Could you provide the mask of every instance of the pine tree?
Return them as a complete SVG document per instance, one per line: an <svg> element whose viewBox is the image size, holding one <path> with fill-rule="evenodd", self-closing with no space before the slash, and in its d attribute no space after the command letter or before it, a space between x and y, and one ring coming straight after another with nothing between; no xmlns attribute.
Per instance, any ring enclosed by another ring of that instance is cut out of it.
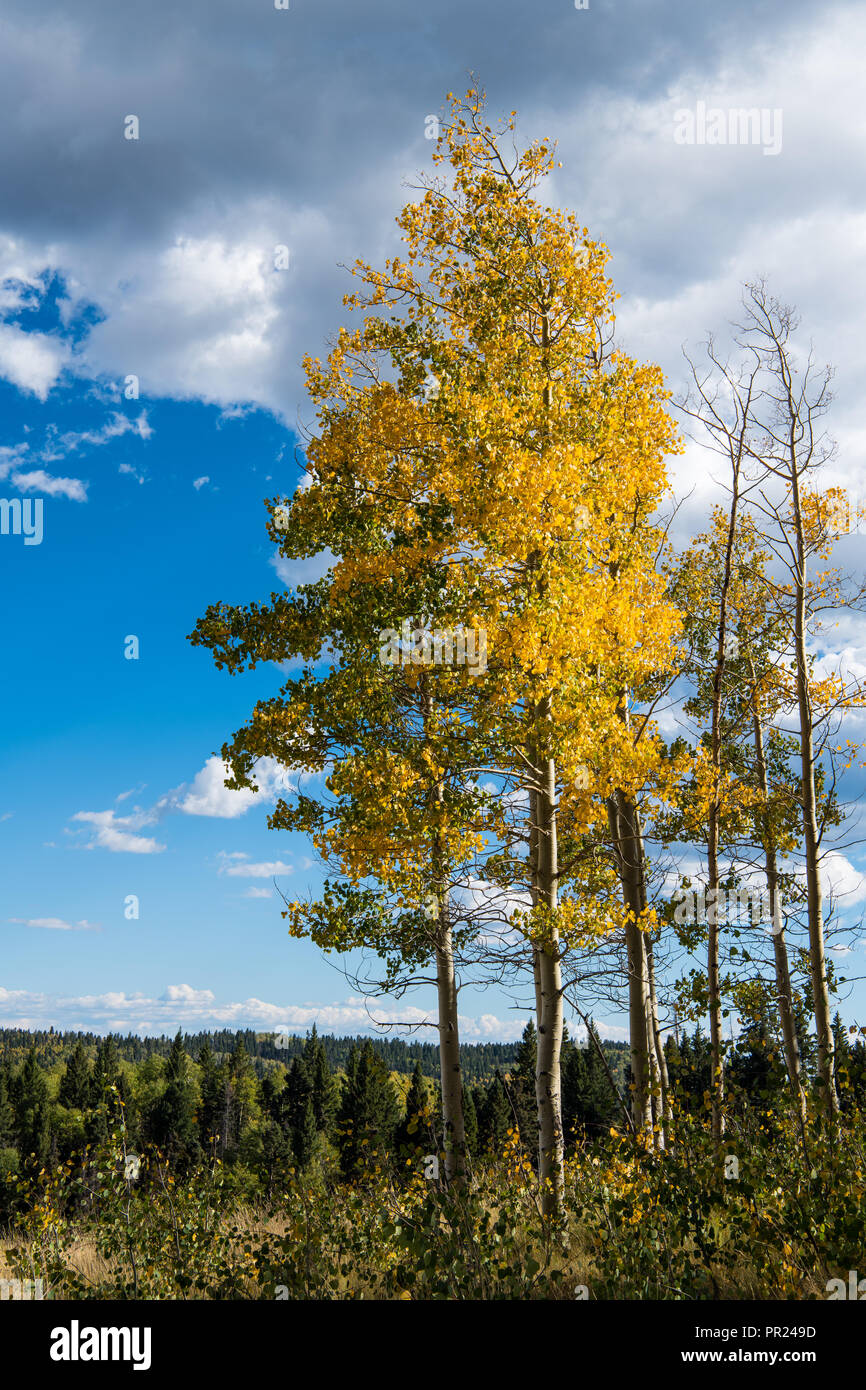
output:
<svg viewBox="0 0 866 1390"><path fill-rule="evenodd" d="M317 1132L327 1134L331 1131L333 1125L339 1099L338 1087L332 1073L325 1051L314 1023L302 1054L310 1081L312 1101Z"/></svg>
<svg viewBox="0 0 866 1390"><path fill-rule="evenodd" d="M412 1154L422 1150L427 1153L431 1142L430 1133L430 1124L432 1116L428 1084L423 1075L420 1062L416 1062L405 1101L405 1115L397 1129L395 1141L398 1152Z"/></svg>
<svg viewBox="0 0 866 1390"><path fill-rule="evenodd" d="M221 1114L222 1087L215 1058L209 1044L205 1042L198 1055L200 1100L197 1113L198 1136L201 1148L208 1154L213 1150L215 1138L219 1143Z"/></svg>
<svg viewBox="0 0 866 1390"><path fill-rule="evenodd" d="M524 1150L531 1156L536 1155L538 1146L538 1111L536 1095L537 1039L535 1022L531 1018L525 1028L517 1052L510 1083L511 1097L517 1117L520 1136Z"/></svg>
<svg viewBox="0 0 866 1390"><path fill-rule="evenodd" d="M313 1080L307 1060L302 1056L293 1059L287 1075L285 1085L280 1095L280 1120L282 1128L290 1143L295 1162L301 1170L307 1166L314 1153L317 1133L316 1113ZM316 1063L315 1054L310 1053L314 1067Z"/></svg>
<svg viewBox="0 0 866 1390"><path fill-rule="evenodd" d="M274 1118L268 1118L262 1126L260 1136L260 1149L257 1165L260 1176L264 1179L266 1196L270 1200L281 1179L285 1179L292 1166L293 1154L288 1136L280 1124Z"/></svg>
<svg viewBox="0 0 866 1390"><path fill-rule="evenodd" d="M837 1010L832 1022L832 1030L834 1042L834 1061L840 1109L845 1114L853 1108L854 1098L852 1083L852 1070L853 1052L849 1042L848 1033Z"/></svg>
<svg viewBox="0 0 866 1390"><path fill-rule="evenodd" d="M118 1048L113 1038L109 1035L98 1046L91 1080L90 1101L91 1105L99 1105L105 1101L107 1092L111 1086L117 1084L121 1070Z"/></svg>
<svg viewBox="0 0 866 1390"><path fill-rule="evenodd" d="M668 1052L669 1069L671 1073L671 1082L676 1086L680 1103L688 1113L699 1114L703 1112L704 1098L710 1087L711 1069L709 1041L698 1026L691 1038L683 1033L677 1053L673 1051Z"/></svg>
<svg viewBox="0 0 866 1390"><path fill-rule="evenodd" d="M367 1039L360 1049L353 1047L348 1060L346 1077L337 1118L337 1141L342 1171L347 1177L376 1158L382 1158L391 1147L400 1116L398 1102L385 1065Z"/></svg>
<svg viewBox="0 0 866 1390"><path fill-rule="evenodd" d="M48 1095L47 1080L37 1061L35 1045L30 1047L14 1087L15 1122L17 1146L23 1158L32 1156L38 1164L44 1163L48 1154L50 1141Z"/></svg>
<svg viewBox="0 0 866 1390"><path fill-rule="evenodd" d="M591 1140L606 1134L620 1113L620 1106L597 1050L598 1036L590 1019L589 1026L593 1035L587 1038L586 1046L571 1048L565 1056L563 1091L563 1109L567 1122L567 1134L575 1140Z"/></svg>
<svg viewBox="0 0 866 1390"><path fill-rule="evenodd" d="M89 1105L91 1097L91 1070L87 1053L80 1038L71 1054L59 1087L58 1098L61 1104L71 1109L85 1110Z"/></svg>
<svg viewBox="0 0 866 1390"><path fill-rule="evenodd" d="M7 1066L4 1062L0 1067L0 1150L14 1147L16 1135L16 1122L15 1109L11 1098L12 1088L12 1078Z"/></svg>
<svg viewBox="0 0 866 1390"><path fill-rule="evenodd" d="M260 1104L264 1114L271 1120L278 1120L280 1105L280 1096L286 1079L280 1072L268 1072L261 1078L259 1088L259 1096Z"/></svg>
<svg viewBox="0 0 866 1390"><path fill-rule="evenodd" d="M113 1037L107 1036L98 1046L89 1088L89 1112L84 1120L88 1142L93 1143L104 1142L111 1131L119 1121L121 1113L120 1101L126 1099L128 1093L125 1089L121 1094L122 1076L119 1051Z"/></svg>
<svg viewBox="0 0 866 1390"><path fill-rule="evenodd" d="M227 1063L219 1069L220 1100L218 1115L221 1152L227 1157L234 1158L249 1126L259 1118L260 1112L258 1102L256 1077L242 1035L238 1033L232 1054Z"/></svg>
<svg viewBox="0 0 866 1390"><path fill-rule="evenodd" d="M151 1139L169 1158L173 1165L184 1173L196 1162L200 1154L195 1116L195 1094L189 1068L189 1061L183 1045L181 1030L177 1031L165 1067L166 1087L147 1119Z"/></svg>
<svg viewBox="0 0 866 1390"><path fill-rule="evenodd" d="M478 1154L479 1132L479 1125L474 1096L474 1089L464 1087L463 1101L464 1109L464 1118L467 1152L470 1156Z"/></svg>
<svg viewBox="0 0 866 1390"><path fill-rule="evenodd" d="M479 1115L479 1142L483 1151L498 1154L502 1151L508 1130L514 1124L511 1109L501 1075L498 1071L486 1091Z"/></svg>

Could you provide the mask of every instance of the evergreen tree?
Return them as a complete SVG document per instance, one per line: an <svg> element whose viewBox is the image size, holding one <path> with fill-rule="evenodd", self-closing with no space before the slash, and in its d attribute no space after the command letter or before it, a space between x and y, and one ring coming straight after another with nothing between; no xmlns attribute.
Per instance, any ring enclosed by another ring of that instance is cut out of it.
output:
<svg viewBox="0 0 866 1390"><path fill-rule="evenodd" d="M479 1131L478 1119L473 1090L464 1086L463 1104L464 1110L464 1122L467 1152L471 1156L478 1153Z"/></svg>
<svg viewBox="0 0 866 1390"><path fill-rule="evenodd" d="M360 1049L353 1047L348 1060L346 1077L337 1118L337 1141L342 1172L348 1177L374 1157L380 1157L391 1148L395 1131L400 1119L398 1102L385 1064L373 1049L370 1041L366 1040Z"/></svg>
<svg viewBox="0 0 866 1390"><path fill-rule="evenodd" d="M90 1104L96 1106L105 1102L111 1086L117 1085L121 1072L119 1051L113 1037L108 1036L98 1045L90 1087Z"/></svg>
<svg viewBox="0 0 866 1390"><path fill-rule="evenodd" d="M282 1127L274 1118L269 1117L261 1127L259 1154L256 1165L258 1171L265 1184L265 1192L268 1199L272 1197L275 1190L288 1174L292 1166L293 1155L289 1139Z"/></svg>
<svg viewBox="0 0 866 1390"><path fill-rule="evenodd" d="M115 1040L109 1035L98 1045L89 1087L89 1113L84 1120L88 1142L93 1143L104 1142L121 1118L121 1102L128 1099L128 1089L123 1086L119 1052Z"/></svg>
<svg viewBox="0 0 866 1390"><path fill-rule="evenodd" d="M14 1147L16 1136L16 1119L15 1110L12 1100L12 1078L7 1066L4 1062L0 1067L0 1149Z"/></svg>
<svg viewBox="0 0 866 1390"><path fill-rule="evenodd" d="M531 1018L525 1028L517 1052L515 1064L511 1072L511 1099L516 1113L521 1141L525 1152L535 1161L538 1148L538 1113L536 1095L537 1035L535 1022Z"/></svg>
<svg viewBox="0 0 866 1390"><path fill-rule="evenodd" d="M197 1114L198 1138L202 1150L207 1153L211 1153L215 1141L219 1142L221 1123L222 1097L222 1087L216 1060L209 1044L205 1042L198 1055L198 1064L200 1071L200 1080L199 1084L200 1098Z"/></svg>
<svg viewBox="0 0 866 1390"><path fill-rule="evenodd" d="M79 1038L67 1063L64 1075L60 1083L58 1098L61 1104L68 1108L82 1110L86 1109L90 1103L91 1095L91 1071L88 1055L81 1040Z"/></svg>
<svg viewBox="0 0 866 1390"><path fill-rule="evenodd" d="M339 1099L338 1087L332 1073L325 1050L318 1036L314 1023L302 1055L307 1068L307 1073L310 1081L312 1101L317 1132L327 1134L332 1130Z"/></svg>
<svg viewBox="0 0 866 1390"><path fill-rule="evenodd" d="M166 1087L150 1114L148 1124L151 1139L169 1158L173 1165L183 1172L188 1171L200 1154L195 1115L195 1093L189 1070L189 1061L183 1045L182 1032L178 1030L166 1063Z"/></svg>
<svg viewBox="0 0 866 1390"><path fill-rule="evenodd" d="M496 1075L488 1087L478 1116L479 1124L479 1143L483 1151L499 1154L503 1148L508 1130L514 1122L511 1109L501 1075L497 1069Z"/></svg>
<svg viewBox="0 0 866 1390"><path fill-rule="evenodd" d="M689 1114L703 1114L704 1097L710 1088L711 1063L709 1041L697 1026L691 1039L684 1032L677 1050L669 1046L666 1050L670 1081L680 1104Z"/></svg>
<svg viewBox="0 0 866 1390"><path fill-rule="evenodd" d="M14 1086L15 1123L17 1147L23 1158L33 1156L38 1164L44 1163L48 1155L50 1143L48 1092L46 1076L38 1064L35 1046L31 1046Z"/></svg>
<svg viewBox="0 0 866 1390"><path fill-rule="evenodd" d="M293 1156L298 1167L302 1169L308 1165L315 1149L317 1129L313 1082L307 1060L303 1056L294 1058L288 1072L283 1090L280 1097L282 1128L290 1143Z"/></svg>
<svg viewBox="0 0 866 1390"><path fill-rule="evenodd" d="M850 1044L847 1030L842 1022L838 1010L833 1019L832 1027L834 1042L834 1052L837 1088L839 1093L840 1108L844 1114L850 1112L856 1105L855 1089L853 1083L853 1050Z"/></svg>
<svg viewBox="0 0 866 1390"><path fill-rule="evenodd" d="M566 1136L569 1141L590 1140L606 1134L620 1113L620 1107L596 1045L600 1041L593 1024L589 1019L589 1028L592 1034L584 1047L571 1047L564 1056L563 1097L563 1112L566 1125Z"/></svg>
<svg viewBox="0 0 866 1390"><path fill-rule="evenodd" d="M432 1116L428 1086L422 1072L420 1062L416 1062L406 1097L404 1117L397 1128L395 1141L398 1152L410 1154L420 1151L429 1152L431 1141L430 1129Z"/></svg>
<svg viewBox="0 0 866 1390"><path fill-rule="evenodd" d="M280 1072L268 1072L262 1079L260 1085L260 1103L264 1114L271 1120L278 1121L280 1108L280 1098L285 1079Z"/></svg>
<svg viewBox="0 0 866 1390"><path fill-rule="evenodd" d="M229 1158L235 1157L247 1129L259 1116L256 1078L242 1034L238 1033L232 1054L226 1065L219 1070L220 1090L219 1124L220 1146L223 1154Z"/></svg>
<svg viewBox="0 0 866 1390"><path fill-rule="evenodd" d="M785 1066L779 1040L775 1034L766 1009L759 1016L750 1020L741 1033L730 1061L729 1070L732 1091L737 1088L751 1105L760 1107L765 1113L767 1109L777 1109L789 1091Z"/></svg>

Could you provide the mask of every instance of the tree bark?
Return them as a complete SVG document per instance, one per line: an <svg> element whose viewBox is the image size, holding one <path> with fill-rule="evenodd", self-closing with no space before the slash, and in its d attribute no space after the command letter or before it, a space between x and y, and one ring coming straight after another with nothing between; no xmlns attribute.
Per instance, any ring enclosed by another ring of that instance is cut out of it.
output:
<svg viewBox="0 0 866 1390"><path fill-rule="evenodd" d="M825 949L823 894L820 876L820 838L818 825L812 714L806 646L806 553L797 467L792 463L790 478L797 547L797 564L795 572L795 643L802 796L802 822L805 852L810 946L810 964L818 1053L818 1071L821 1081L822 1107L829 1116L839 1115L839 1104L835 1078L835 1050L830 1011Z"/></svg>
<svg viewBox="0 0 866 1390"><path fill-rule="evenodd" d="M650 1062L649 1017L649 989L645 937L640 925L643 919L644 900L642 867L636 823L636 807L619 789L608 801L609 822L615 848L627 917L625 932L629 997L630 1056L632 1075L632 1114L636 1133L650 1135L652 1131L652 1114L649 1075Z"/></svg>
<svg viewBox="0 0 866 1390"><path fill-rule="evenodd" d="M654 1068L657 1073L657 1082L659 1091L657 1145L661 1149L665 1149L669 1146L672 1126L672 1115L669 1076L660 1027L656 989L652 938L648 933L645 939L649 994L649 1029L655 1059Z"/></svg>
<svg viewBox="0 0 866 1390"><path fill-rule="evenodd" d="M776 991L787 1069L801 1136L805 1142L806 1105L802 1082L800 1053L793 1010L789 963L779 896L776 846L768 810L768 783L762 726L757 708L753 705L753 729L759 789L763 796L765 808L761 829L765 859L765 872L768 888L772 917Z"/></svg>
<svg viewBox="0 0 866 1390"><path fill-rule="evenodd" d="M447 1184L461 1185L464 1179L466 1164L466 1147L463 1102L462 1073L460 1061L457 994L452 945L452 933L448 915L448 904L440 899L440 926L436 946L436 957L440 1067L445 1159L445 1179Z"/></svg>
<svg viewBox="0 0 866 1390"><path fill-rule="evenodd" d="M549 758L540 771L540 788L535 799L539 814L537 875L538 901L551 911L551 926L543 944L537 951L540 1008L537 1048L536 1095L539 1129L539 1174L543 1213L555 1216L561 1209L564 1186L564 1146L562 1121L560 1064L563 1033L563 1000L559 946L560 939L555 917L558 901L558 860L555 771L554 761Z"/></svg>
<svg viewBox="0 0 866 1390"><path fill-rule="evenodd" d="M454 963L449 893L439 831L434 828L431 851L432 878L437 909L437 919L434 940L437 986L439 1044L446 1184L461 1185L465 1179L466 1151L462 1077L459 1047L458 996ZM420 691L426 738L428 721L432 713L432 697L425 681ZM441 806L444 799L444 787L440 778L434 787L433 804Z"/></svg>

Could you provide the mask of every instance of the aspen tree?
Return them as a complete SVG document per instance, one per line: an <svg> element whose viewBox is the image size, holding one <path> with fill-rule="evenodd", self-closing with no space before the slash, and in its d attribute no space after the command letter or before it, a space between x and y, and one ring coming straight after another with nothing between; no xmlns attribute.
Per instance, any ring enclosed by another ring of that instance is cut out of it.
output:
<svg viewBox="0 0 866 1390"><path fill-rule="evenodd" d="M539 1173L547 1211L556 1212L562 1195L563 1151L559 1065L563 1020L561 962L572 906L561 894L560 818L575 803L603 802L611 783L625 790L643 777L630 735L619 727L618 692L669 662L677 620L653 563L659 539L651 520L666 486L665 455L678 447L660 371L609 350L615 295L605 270L608 254L570 214L540 205L535 190L554 166L554 149L543 141L505 153L515 128L514 114L494 129L484 122L482 94L453 98L432 157L438 169L397 219L408 251L377 270L359 261L352 270L364 288L344 301L364 318L359 328L342 329L326 361L306 359L308 386L319 419L306 450L309 485L290 502L291 527L275 537L290 558L330 551L336 559L308 614L278 604L254 652L316 657L333 633L345 647L344 605L350 608L360 689L364 611L369 631L397 627L398 607L386 595L404 596L427 584L425 612L440 626L483 632L497 672L477 686L465 713L476 748L475 765L494 768L509 786L531 791L533 909L523 926L538 969ZM462 830L451 812L442 831L453 863L462 863L484 836L477 820ZM376 873L375 819L367 801L367 817L352 840L359 869ZM316 731L293 740L292 751L301 766L315 765ZM571 796L578 770L592 762L602 781ZM272 709L275 737L255 744L279 757L280 701ZM349 726L353 710L348 682L340 693ZM248 618L222 616L230 629L242 630ZM421 882L420 856L410 862L413 886ZM495 829L498 812L487 807L489 826Z"/></svg>

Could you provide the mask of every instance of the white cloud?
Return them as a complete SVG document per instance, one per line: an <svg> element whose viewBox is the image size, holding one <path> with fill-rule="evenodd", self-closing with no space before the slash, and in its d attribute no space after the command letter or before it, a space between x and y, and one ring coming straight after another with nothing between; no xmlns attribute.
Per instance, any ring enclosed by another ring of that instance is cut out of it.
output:
<svg viewBox="0 0 866 1390"><path fill-rule="evenodd" d="M218 756L212 756L196 775L187 793L178 804L178 809L185 814L221 818L235 818L244 814L257 798L257 793L244 789L233 791L225 787L225 779L229 774L229 769Z"/></svg>
<svg viewBox="0 0 866 1390"><path fill-rule="evenodd" d="M135 807L127 816L118 816L115 810L77 812L71 819L93 826L93 837L87 848L103 848L111 851L147 854L161 852L167 847L150 837L135 833L144 827L155 823L171 812L179 811L189 815L228 819L243 815L258 797L263 804L274 801L278 794L292 787L290 774L273 758L263 758L256 764L255 779L260 789L258 793L246 790L230 791L223 783L228 770L219 757L209 758L189 787L184 785L160 797L152 807L145 809ZM248 872L245 876L262 876L263 874ZM235 852L235 857L245 857L242 852ZM132 793L122 793L118 800ZM292 872L287 868L277 872Z"/></svg>
<svg viewBox="0 0 866 1390"><path fill-rule="evenodd" d="M250 863L221 864L219 873L230 877L251 878L264 878L290 874L294 872L293 867L284 863L280 860L266 862ZM266 890L251 890L246 896L271 896ZM227 859L231 856L223 856Z"/></svg>
<svg viewBox="0 0 866 1390"><path fill-rule="evenodd" d="M242 815L257 801L262 802L274 800L278 794L291 788L291 777L287 770L271 758L260 759L256 765L254 780L260 791L256 792L247 789L231 790L225 787L225 779L229 774L229 769L218 756L211 756L195 777L185 796L182 787L172 794L178 809L185 814L218 818L236 818Z"/></svg>
<svg viewBox="0 0 866 1390"><path fill-rule="evenodd" d="M215 996L211 990L197 990L186 984L168 986L161 998L161 1002L168 1002L173 1003L180 1002L196 1006L207 1006L213 1004Z"/></svg>
<svg viewBox="0 0 866 1390"><path fill-rule="evenodd" d="M245 892L242 896L248 899L270 899L273 895L269 889L259 887L251 886Z"/></svg>
<svg viewBox="0 0 866 1390"><path fill-rule="evenodd" d="M331 1003L278 1004L251 997L241 1001L220 1003L212 991L184 984L169 985L158 999L139 993L114 992L80 996L51 995L0 987L0 1019L8 1027L35 1028L48 1026L150 1034L223 1027L238 1028L251 1027L274 1032L283 1027L305 1030L315 1023L321 1032L376 1035L375 1023L395 1025L399 1023L421 1025L434 1023L435 1013L398 1002L370 1001L354 997ZM489 1013L477 1018L460 1016L460 1029L465 1038L515 1040L523 1030L524 1021L502 1020ZM435 1028L429 1028L429 1034L435 1037Z"/></svg>
<svg viewBox="0 0 866 1390"><path fill-rule="evenodd" d="M62 919L56 918L38 918L34 919L8 918L10 922L23 925L32 928L67 931L97 931L101 930L98 924L93 924L84 919L74 923L70 923Z"/></svg>
<svg viewBox="0 0 866 1390"><path fill-rule="evenodd" d="M210 482L210 479L208 475L204 475L192 481L194 489L198 491L206 484Z"/></svg>
<svg viewBox="0 0 866 1390"><path fill-rule="evenodd" d="M828 851L822 858L820 871L824 893L833 895L841 911L866 901L866 876L852 864L846 856L838 851Z"/></svg>
<svg viewBox="0 0 866 1390"><path fill-rule="evenodd" d="M69 351L61 341L44 334L23 330L13 325L0 323L0 375L20 390L31 393L44 402L68 360Z"/></svg>
<svg viewBox="0 0 866 1390"><path fill-rule="evenodd" d="M285 237L276 235L276 224L267 227L268 212L247 206L243 232L225 226L218 232L204 229L179 236L156 253L117 268L117 278L99 286L99 300L108 317L93 328L83 352L83 363L92 373L113 375L131 361L147 394L202 400L229 408L247 400L278 406L271 375L285 337L284 300L289 272L282 274L273 269L274 245Z"/></svg>
<svg viewBox="0 0 866 1390"><path fill-rule="evenodd" d="M101 447L130 433L145 442L153 436L153 430L149 423L146 410L141 410L138 416L134 418L119 411L114 411L106 423L99 429L79 432L69 431L57 437L55 430L49 430L48 441L39 456L45 462L54 462L84 447Z"/></svg>
<svg viewBox="0 0 866 1390"><path fill-rule="evenodd" d="M325 577L337 559L328 548L316 555L308 558L289 558L278 553L271 556L269 561L282 581L288 588L293 589L302 584L312 584Z"/></svg>
<svg viewBox="0 0 866 1390"><path fill-rule="evenodd" d="M126 817L119 817L111 810L99 812L77 812L71 819L91 825L94 829L93 839L87 848L103 848L113 852L123 852L145 854L162 852L166 846L149 837L138 835L132 832L151 820L147 814L139 813Z"/></svg>
<svg viewBox="0 0 866 1390"><path fill-rule="evenodd" d="M28 450L28 443L21 443L15 446L0 446L0 480L5 479L13 468L16 467Z"/></svg>
<svg viewBox="0 0 866 1390"><path fill-rule="evenodd" d="M78 479L52 476L40 468L26 473L20 472L13 473L10 480L20 491L45 493L49 496L65 496L71 500L87 502L87 484Z"/></svg>

